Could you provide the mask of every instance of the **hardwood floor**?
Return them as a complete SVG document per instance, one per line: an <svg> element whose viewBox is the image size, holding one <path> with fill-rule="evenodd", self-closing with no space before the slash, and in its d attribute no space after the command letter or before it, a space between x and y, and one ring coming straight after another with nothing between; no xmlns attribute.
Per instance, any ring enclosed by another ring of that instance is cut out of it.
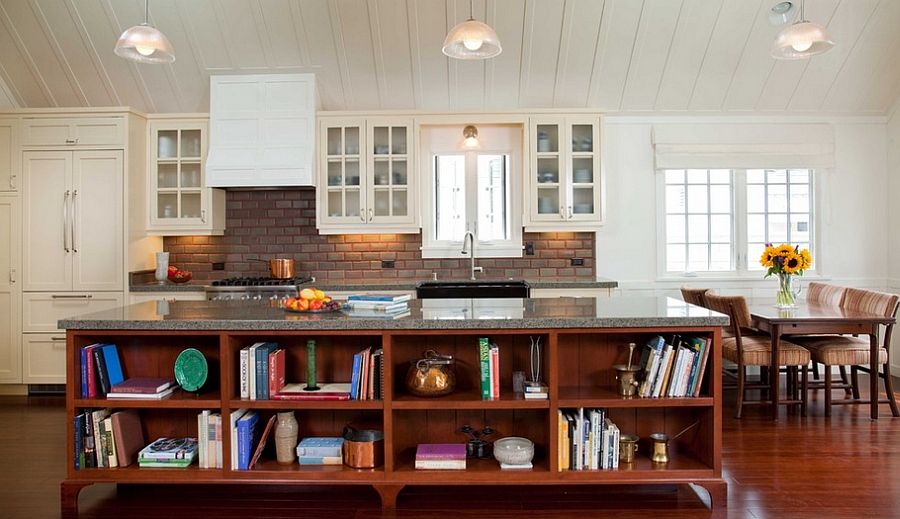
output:
<svg viewBox="0 0 900 519"><path fill-rule="evenodd" d="M892 418L887 405L881 405L879 421L870 421L867 407L836 406L830 419L823 416L822 392L812 393L809 417L801 418L796 410L782 409L779 422L773 424L767 407L749 407L741 420L732 419L734 393L726 389L724 414L723 471L729 486L728 509L714 511L688 486L612 487L608 486L448 487L408 487L400 493L397 510L382 511L377 494L367 486L303 487L235 486L95 485L81 491L79 518L248 518L363 519L510 518L583 519L587 517L633 518L650 517L666 519L701 518L892 518L900 516L900 418ZM0 519L38 519L59 517L59 484L65 476L64 399L55 397L0 397L0 456L6 468L0 472Z"/></svg>

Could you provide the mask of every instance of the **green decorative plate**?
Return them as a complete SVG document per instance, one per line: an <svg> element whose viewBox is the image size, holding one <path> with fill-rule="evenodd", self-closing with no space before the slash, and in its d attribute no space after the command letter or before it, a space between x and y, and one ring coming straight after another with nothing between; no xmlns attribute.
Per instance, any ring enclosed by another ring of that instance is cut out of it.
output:
<svg viewBox="0 0 900 519"><path fill-rule="evenodd" d="M180 353L175 362L174 370L176 379L183 389L187 391L196 391L205 383L208 373L208 365L205 357L199 350L192 348L188 348Z"/></svg>

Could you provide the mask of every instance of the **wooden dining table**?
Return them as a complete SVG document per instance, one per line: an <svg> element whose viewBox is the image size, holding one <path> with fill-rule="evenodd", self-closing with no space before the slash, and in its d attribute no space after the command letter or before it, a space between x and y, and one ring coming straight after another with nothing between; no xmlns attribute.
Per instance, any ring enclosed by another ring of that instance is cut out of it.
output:
<svg viewBox="0 0 900 519"><path fill-rule="evenodd" d="M769 382L773 400L772 411L773 421L778 419L779 379L778 352L782 337L795 335L838 334L869 335L871 349L870 360L870 412L873 420L878 418L878 389L879 373L878 350L881 346L881 327L895 323L895 318L831 305L798 301L796 307L788 309L776 308L771 299L763 300L748 300L749 310L751 314L751 327L770 334L772 351ZM896 406L892 406L892 415L899 416Z"/></svg>

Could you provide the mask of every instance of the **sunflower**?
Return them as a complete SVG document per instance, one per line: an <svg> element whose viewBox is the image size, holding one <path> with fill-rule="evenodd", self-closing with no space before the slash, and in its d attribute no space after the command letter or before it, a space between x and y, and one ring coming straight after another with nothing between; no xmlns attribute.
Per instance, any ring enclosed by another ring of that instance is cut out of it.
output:
<svg viewBox="0 0 900 519"><path fill-rule="evenodd" d="M775 248L771 246L767 246L760 259L761 265L767 268L771 268L773 266L773 262L776 255Z"/></svg>
<svg viewBox="0 0 900 519"><path fill-rule="evenodd" d="M802 269L806 269L810 268L812 261L811 254L808 249L803 249L798 253L802 259Z"/></svg>
<svg viewBox="0 0 900 519"><path fill-rule="evenodd" d="M802 270L803 266L803 260L802 256L792 251L789 255L785 256L782 265L782 271L788 274L794 274Z"/></svg>
<svg viewBox="0 0 900 519"><path fill-rule="evenodd" d="M782 244L775 248L775 254L778 256L787 257L793 254L796 254L796 248L788 244Z"/></svg>

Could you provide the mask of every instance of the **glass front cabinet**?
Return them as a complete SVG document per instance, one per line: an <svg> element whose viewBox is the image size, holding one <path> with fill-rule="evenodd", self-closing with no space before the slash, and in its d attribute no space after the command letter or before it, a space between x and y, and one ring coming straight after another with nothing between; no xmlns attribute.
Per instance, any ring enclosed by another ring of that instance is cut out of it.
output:
<svg viewBox="0 0 900 519"><path fill-rule="evenodd" d="M353 233L415 233L419 231L415 208L414 135L412 119L386 117L377 119L365 118L321 118L319 130L318 215L317 220L319 231L324 234Z"/></svg>
<svg viewBox="0 0 900 519"><path fill-rule="evenodd" d="M604 219L603 195L604 183L601 158L602 126L601 116L549 116L531 118L529 124L530 146L530 173L527 177L526 231L595 231Z"/></svg>
<svg viewBox="0 0 900 519"><path fill-rule="evenodd" d="M204 164L207 153L208 122L204 120L156 120L150 122L149 163L149 210L148 235L223 235L225 227L225 190L206 188Z"/></svg>

